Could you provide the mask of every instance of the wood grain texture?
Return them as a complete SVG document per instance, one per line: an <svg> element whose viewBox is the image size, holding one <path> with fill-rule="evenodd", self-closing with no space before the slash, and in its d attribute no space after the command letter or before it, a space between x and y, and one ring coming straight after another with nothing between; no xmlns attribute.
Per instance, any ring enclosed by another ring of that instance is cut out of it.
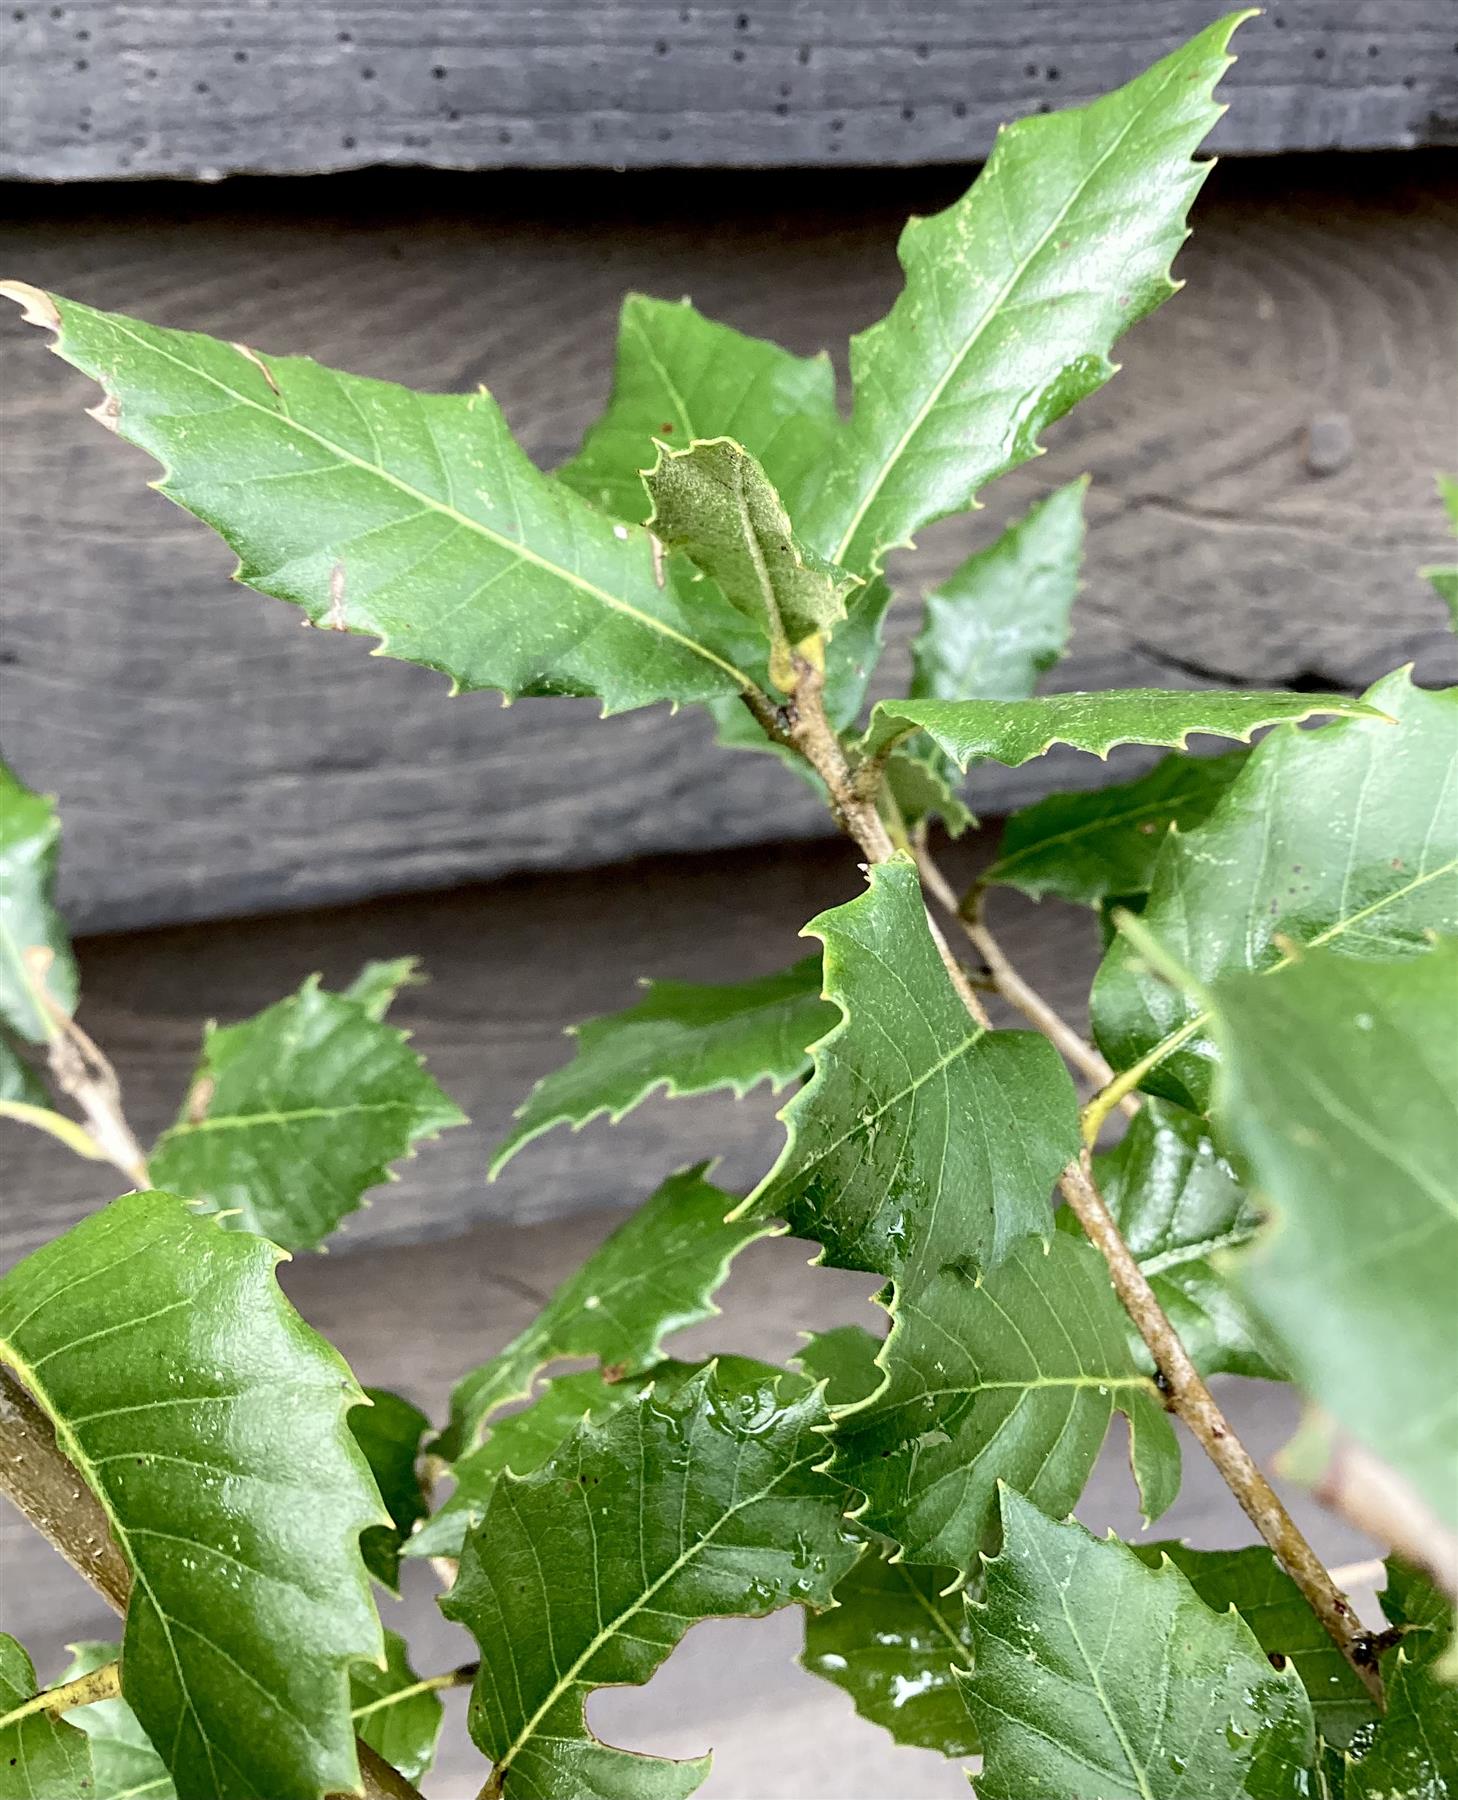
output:
<svg viewBox="0 0 1458 1800"><path fill-rule="evenodd" d="M732 982L784 967L807 951L797 934L811 916L862 891L855 853L847 843L764 846L750 871L725 853L649 860L596 872L514 878L491 886L327 910L91 939L81 943L82 1021L118 1064L128 1116L145 1145L177 1115L206 1021L245 1018L321 970L328 985L346 983L365 959L419 954L431 981L402 992L392 1013L472 1123L422 1147L332 1241L337 1248L458 1231L483 1218L533 1220L644 1197L672 1170L709 1156L723 1157L718 1180L745 1190L767 1170L781 1142L776 1100L762 1087L740 1103L723 1094L683 1101L651 1100L615 1127L597 1119L579 1134L559 1128L523 1149L493 1185L486 1181L487 1161L534 1082L572 1055L563 1029L585 1017L635 1004L640 976ZM0 1259L25 1253L120 1191L115 1171L77 1159L47 1136L0 1120ZM1088 914L1008 894L999 909L1031 979L1079 1018L1099 949ZM954 848L949 866L966 874L991 853L990 835Z"/></svg>
<svg viewBox="0 0 1458 1800"><path fill-rule="evenodd" d="M155 467L82 416L92 391L13 316L6 316L3 729L7 753L31 784L59 793L66 821L64 899L79 927L93 930L302 905L713 843L732 844L825 831L811 792L769 758L723 756L700 713L642 712L599 723L591 702L454 700L427 671L368 657L364 641L299 630L297 612L229 585L230 554L207 530L144 487ZM892 621L898 647L915 630L914 598L1033 498L1085 469L1094 472L1086 585L1061 686L1225 682L1359 685L1410 657L1433 682L1451 674L1454 644L1415 569L1444 551L1431 470L1451 462L1458 181L1435 155L1221 166L1178 266L1188 288L1129 337L1117 380L1050 433L1051 455L990 490L987 511L935 527L898 567L909 596ZM900 283L893 242L904 214L946 203L966 176L923 173L694 178L514 176L507 191L486 177L363 177L205 189L12 190L3 263L17 275L101 305L440 390L490 383L533 454L548 465L568 454L605 397L616 308L626 288L693 296L706 311L806 352L844 340L885 310ZM1104 765L1067 756L981 776L973 798L998 811L1054 786L1108 779ZM901 648L886 660L887 683L906 668Z"/></svg>
<svg viewBox="0 0 1458 1800"><path fill-rule="evenodd" d="M0 41L10 73L0 174L49 181L161 175L213 178L234 172L301 173L392 163L450 168L748 166L923 163L980 159L1003 119L1091 98L1123 82L1210 22L1209 0L910 0L802 0L793 6L724 0L495 0L486 6L463 0L313 0L306 6L244 0L29 0L0 14ZM1243 152L1393 147L1453 141L1458 102L1450 0L1282 0L1244 29L1216 147Z"/></svg>

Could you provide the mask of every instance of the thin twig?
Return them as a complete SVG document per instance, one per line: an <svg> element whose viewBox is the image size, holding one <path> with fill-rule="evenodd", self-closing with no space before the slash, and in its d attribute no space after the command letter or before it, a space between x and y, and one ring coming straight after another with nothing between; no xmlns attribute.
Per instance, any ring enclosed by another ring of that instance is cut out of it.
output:
<svg viewBox="0 0 1458 1800"><path fill-rule="evenodd" d="M25 1718L43 1712L55 1718L76 1707L116 1698L120 1693L120 1667L118 1661L112 1660L70 1681L45 1689L0 1718L0 1730L16 1724Z"/></svg>
<svg viewBox="0 0 1458 1800"><path fill-rule="evenodd" d="M114 1539L104 1508L60 1449L52 1423L9 1371L0 1367L0 1490L41 1534L47 1538L118 1614L125 1615L132 1582L131 1571ZM362 1741L356 1740L364 1800L422 1800L420 1792Z"/></svg>
<svg viewBox="0 0 1458 1800"><path fill-rule="evenodd" d="M1342 1594L1231 1427L1195 1367L1118 1228L1092 1176L1087 1147L1060 1175L1060 1189L1091 1241L1105 1258L1116 1294L1152 1354L1167 1408L1186 1423L1286 1572L1297 1583L1319 1620L1380 1704L1383 1691L1379 1673L1360 1652L1361 1627L1350 1601ZM807 668L797 692L793 718L786 718L785 739L804 755L824 781L836 821L852 836L872 863L887 860L895 850L864 779L858 786L823 708L820 685ZM956 987L973 1018L984 1024L988 1017L955 960L942 948Z"/></svg>

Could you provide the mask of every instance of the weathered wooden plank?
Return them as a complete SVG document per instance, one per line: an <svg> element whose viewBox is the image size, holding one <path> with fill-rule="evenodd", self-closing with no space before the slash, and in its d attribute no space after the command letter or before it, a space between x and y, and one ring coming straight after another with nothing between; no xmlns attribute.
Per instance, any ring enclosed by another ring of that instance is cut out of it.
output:
<svg viewBox="0 0 1458 1800"><path fill-rule="evenodd" d="M55 6L30 0L0 18L9 81L0 173L38 180L313 172L386 163L456 168L908 164L979 159L1003 119L1090 98L1122 82L1210 21L1208 0L1167 0L1131 7L1123 0L804 0L792 7L737 0L520 0L481 6L462 0L317 0L306 7L219 0L64 0ZM1285 0L1245 27L1217 147L1244 152L1386 147L1451 142L1458 117L1451 10L1446 0Z"/></svg>
<svg viewBox="0 0 1458 1800"><path fill-rule="evenodd" d="M28 780L59 793L67 821L64 892L75 919L89 930L298 905L677 848L818 833L825 822L810 793L768 758L722 756L700 714L639 713L599 723L589 702L527 701L505 713L482 694L446 704L444 684L424 671L368 657L362 641L299 631L294 611L228 585L231 558L211 534L144 487L153 466L83 418L90 389L6 311L4 510L11 546L4 594L4 742ZM1432 155L1221 167L1180 264L1188 289L1130 337L1121 376L1051 433L1052 455L991 491L988 511L935 528L901 568L913 596L1036 494L1086 468L1094 472L1086 589L1062 686L1223 681L1359 684L1411 656L1433 681L1453 668L1439 607L1412 572L1444 547L1430 473L1452 459L1451 363L1458 259L1458 180ZM942 173L708 177L650 189L641 178L518 176L507 193L477 177L349 177L324 183L59 194L12 188L5 262L15 273L90 301L433 388L493 387L534 454L550 463L568 452L604 397L616 304L627 287L694 296L710 312L809 352L875 319L897 291L894 233L905 212L945 203L963 178ZM1106 779L1101 764L1056 759L980 778L981 803L997 811L1055 783ZM891 635L904 644L916 610L905 603Z"/></svg>
<svg viewBox="0 0 1458 1800"><path fill-rule="evenodd" d="M635 1004L639 976L730 982L784 966L806 951L796 933L813 914L862 890L849 844L762 847L744 867L726 854L652 860L598 872L516 878L481 888L329 910L82 941L83 1022L118 1064L129 1118L145 1143L176 1116L206 1020L246 1017L320 969L328 982L343 983L366 958L419 953L432 981L401 993L393 1017L413 1031L417 1048L473 1121L423 1148L334 1241L340 1247L456 1231L485 1218L528 1221L645 1196L670 1170L707 1156L723 1156L719 1179L745 1188L766 1171L780 1143L775 1101L764 1088L739 1103L722 1096L645 1105L614 1128L596 1120L581 1135L556 1130L524 1149L493 1185L486 1182L487 1160L534 1081L570 1057L563 1029L586 1016ZM0 1264L44 1240L116 1193L121 1178L31 1130L0 1120L4 1202L0 1207ZM1098 951L1087 914L1006 896L1010 941L1053 999L1078 1016ZM981 843L956 847L948 867L963 870L991 851Z"/></svg>

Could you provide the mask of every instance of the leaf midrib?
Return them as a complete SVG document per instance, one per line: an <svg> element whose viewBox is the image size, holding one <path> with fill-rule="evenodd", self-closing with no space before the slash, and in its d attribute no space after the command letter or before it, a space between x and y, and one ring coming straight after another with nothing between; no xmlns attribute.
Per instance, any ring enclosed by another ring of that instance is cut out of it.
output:
<svg viewBox="0 0 1458 1800"><path fill-rule="evenodd" d="M581 575L547 559L523 543L504 536L450 504L437 499L381 466L358 456L285 413L281 413L236 390L220 378L139 335L123 320L113 315L108 322L148 353L160 356L192 376L208 382L237 403L255 410L271 421L317 444L335 457L392 486L426 508L440 513L465 529L483 537L511 555L529 563L716 666L732 678L742 692L753 691L755 684L748 675L707 647L616 596ZM97 376L105 391L120 400L113 387Z"/></svg>

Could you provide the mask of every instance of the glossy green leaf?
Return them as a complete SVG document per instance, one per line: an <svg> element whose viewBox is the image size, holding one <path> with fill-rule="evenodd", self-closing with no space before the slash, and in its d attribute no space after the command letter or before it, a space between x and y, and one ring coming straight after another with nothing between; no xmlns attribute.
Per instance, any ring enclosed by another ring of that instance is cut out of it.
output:
<svg viewBox="0 0 1458 1800"><path fill-rule="evenodd" d="M858 1522L895 1538L908 1562L970 1569L995 1523L998 1481L1016 1482L1039 1507L1062 1515L1078 1501L1117 1411L1128 1418L1133 1462L1148 1517L1158 1517L1179 1490L1180 1453L1160 1396L1128 1345L1125 1319L1097 1251L1063 1232L1024 1238L981 1278L951 1266L893 1308L896 1327L880 1359L888 1378L881 1392L838 1416L832 1471L868 1497Z"/></svg>
<svg viewBox="0 0 1458 1800"><path fill-rule="evenodd" d="M1314 950L1274 976L1230 976L1214 988L1217 1035L1224 1058L1217 1117L1248 1163L1256 1190L1276 1217L1238 1264L1238 1287L1273 1334L1294 1377L1340 1426L1406 1479L1450 1529L1458 1529L1458 1406L1458 1320L1453 1281L1458 1253L1458 940L1449 939L1418 958L1381 964Z"/></svg>
<svg viewBox="0 0 1458 1800"><path fill-rule="evenodd" d="M1190 735L1211 735L1249 742L1255 730L1325 714L1371 713L1373 709L1345 697L1245 690L1138 690L1056 694L1020 700L888 700L877 703L862 748L874 753L920 729L961 769L985 759L1016 767L1061 744L1104 758L1118 745L1134 743L1185 749Z"/></svg>
<svg viewBox="0 0 1458 1800"><path fill-rule="evenodd" d="M904 825L914 825L931 818L940 818L950 838L956 838L975 822L974 816L957 793L954 780L938 768L901 747L891 754L883 779Z"/></svg>
<svg viewBox="0 0 1458 1800"><path fill-rule="evenodd" d="M451 1464L452 1493L406 1544L405 1555L412 1557L459 1557L469 1530L481 1521L500 1478L508 1468L517 1477L534 1473L550 1458L585 1419L600 1421L625 1403L636 1402L647 1380L663 1385L678 1365L658 1362L647 1374L608 1381L598 1368L564 1376L548 1382L525 1408L493 1418L484 1441Z"/></svg>
<svg viewBox="0 0 1458 1800"><path fill-rule="evenodd" d="M914 643L911 697L956 700L975 698L1009 700L1031 696L1039 678L1063 656L1071 612L1077 594L1084 533L1083 504L1089 478L1083 476L1041 500L985 548L970 556L946 581L926 596L923 628Z"/></svg>
<svg viewBox="0 0 1458 1800"><path fill-rule="evenodd" d="M96 1792L91 1753L86 1737L71 1724L39 1711L8 1725L0 1725L0 1800L89 1800ZM8 1715L39 1692L31 1659L15 1638L0 1633L0 1718Z"/></svg>
<svg viewBox="0 0 1458 1800"><path fill-rule="evenodd" d="M373 1387L363 1390L371 1405L354 1408L350 1416L350 1427L370 1467L392 1523L387 1526L372 1526L361 1535L361 1553L371 1574L391 1592L399 1592L399 1565L402 1546L429 1509L416 1465L430 1424L426 1415L406 1399L390 1391Z"/></svg>
<svg viewBox="0 0 1458 1800"><path fill-rule="evenodd" d="M84 1732L89 1740L95 1778L95 1800L177 1800L176 1790L163 1762L125 1699L117 1698L74 1708L67 1716L68 1722ZM113 1642L84 1641L70 1646L73 1659L61 1678L70 1681L119 1659L121 1646Z"/></svg>
<svg viewBox="0 0 1458 1800"><path fill-rule="evenodd" d="M832 1610L807 1614L802 1666L848 1692L859 1714L888 1731L897 1743L933 1749L951 1758L978 1754L979 1742L952 1671L972 1667L972 1636L963 1592L944 1592L955 1580L955 1571L913 1567L869 1550L836 1586Z"/></svg>
<svg viewBox="0 0 1458 1800"><path fill-rule="evenodd" d="M68 1014L75 1008L78 977L66 930L53 901L61 825L53 801L26 788L4 762L0 760L0 1021L21 1037L38 1044L53 1035L35 996L39 980L58 1007ZM26 951L48 951L52 959L43 974L26 962Z"/></svg>
<svg viewBox="0 0 1458 1800"><path fill-rule="evenodd" d="M712 1365L668 1398L651 1390L598 1425L586 1424L538 1475L499 1481L481 1525L466 1542L457 1583L441 1607L475 1636L484 1654L468 1714L472 1737L493 1763L493 1791L505 1800L558 1796L581 1800L675 1800L693 1791L707 1774L708 1759L674 1763L609 1747L588 1731L584 1703L594 1687L645 1682L693 1622L710 1616L761 1615L790 1603L824 1607L858 1552L842 1529L843 1490L816 1468L824 1459L827 1416L822 1396L798 1378L753 1363Z"/></svg>
<svg viewBox="0 0 1458 1800"><path fill-rule="evenodd" d="M383 1670L356 1664L350 1692L355 1733L410 1782L417 1782L431 1768L444 1712L435 1689L424 1686L410 1662L406 1643L395 1632L385 1631L386 1666Z"/></svg>
<svg viewBox="0 0 1458 1800"><path fill-rule="evenodd" d="M1385 1665L1386 1713L1360 1760L1348 1763L1345 1800L1454 1800L1458 1795L1458 1686L1439 1677L1430 1662L1417 1662L1402 1647Z"/></svg>
<svg viewBox="0 0 1458 1800"><path fill-rule="evenodd" d="M861 582L800 545L780 497L755 459L738 443L723 437L698 441L680 450L660 446L657 460L643 480L654 506L648 526L664 544L684 552L739 612L752 621L771 646L770 669L781 692L793 691L795 677L789 658L794 647L817 634L828 636L845 614L846 595Z"/></svg>
<svg viewBox="0 0 1458 1800"><path fill-rule="evenodd" d="M826 1401L834 1411L866 1398L882 1385L885 1377L876 1360L884 1341L861 1326L845 1325L809 1335L793 1360L812 1381L825 1382Z"/></svg>
<svg viewBox="0 0 1458 1800"><path fill-rule="evenodd" d="M854 409L804 506L791 508L806 538L823 554L860 574L879 571L886 552L935 519L967 508L985 483L1037 454L1039 433L1114 373L1107 353L1119 334L1175 291L1168 268L1185 235L1185 217L1208 169L1190 158L1220 113L1211 92L1230 61L1226 48L1242 13L1217 23L1125 87L1091 105L1004 126L979 179L965 197L934 218L911 220L898 245L907 285L887 318L851 342Z"/></svg>
<svg viewBox="0 0 1458 1800"><path fill-rule="evenodd" d="M1193 1800L1193 1796L1287 1800L1308 1795L1316 1745L1310 1704L1294 1668L1275 1669L1239 1613L1212 1611L1171 1561L1153 1570L1118 1540L1097 1541L1075 1522L1056 1524L1008 1487L1002 1490L1003 1549L986 1567L986 1601L971 1607L976 1665L964 1688L986 1755L977 1783L978 1800L1031 1800L1031 1796L1078 1796L1080 1800Z"/></svg>
<svg viewBox="0 0 1458 1800"><path fill-rule="evenodd" d="M1414 688L1405 670L1373 686L1365 699L1388 718L1348 717L1313 731L1278 730L1258 747L1202 827L1165 838L1142 920L1168 953L1203 986L1235 971L1273 968L1284 960L1283 944L1328 945L1350 957L1382 960L1415 954L1425 948L1429 929L1458 931L1458 814L1452 786L1458 766L1458 690L1435 692ZM1207 1110L1215 1049L1203 1003L1148 969L1130 944L1120 939L1109 951L1094 982L1091 1011L1100 1048L1118 1070L1147 1065L1144 1087L1202 1112Z"/></svg>
<svg viewBox="0 0 1458 1800"><path fill-rule="evenodd" d="M1022 1234L1047 1227L1052 1184L1077 1147L1076 1100L1066 1068L1045 1038L1029 1032L990 1032L973 1023L950 982L930 933L914 865L901 856L871 869L867 892L810 922L805 931L824 940L824 990L845 1016L813 1049L814 1076L783 1111L788 1138L780 1159L745 1208L786 1218L795 1234L819 1241L829 1264L893 1276L904 1295L952 1261L991 1267Z"/></svg>
<svg viewBox="0 0 1458 1800"><path fill-rule="evenodd" d="M491 1413L510 1402L528 1397L536 1371L556 1359L592 1357L620 1378L643 1371L659 1359L662 1340L670 1333L718 1312L711 1296L724 1279L733 1257L747 1244L769 1233L760 1221L726 1219L734 1199L704 1180L702 1166L673 1175L559 1287L537 1318L500 1353L466 1375L452 1393L450 1426L436 1447L439 1454L453 1460L473 1446Z"/></svg>
<svg viewBox="0 0 1458 1800"><path fill-rule="evenodd" d="M1224 1254L1253 1240L1261 1217L1234 1171L1214 1146L1207 1122L1165 1101L1147 1100L1116 1147L1095 1159L1095 1174L1111 1213L1195 1364L1203 1374L1229 1373L1283 1380L1273 1345L1242 1303L1220 1264ZM1130 1347L1141 1369L1153 1370L1148 1350L1130 1324ZM1064 1230L1083 1235L1075 1215L1063 1208L1057 1221Z"/></svg>
<svg viewBox="0 0 1458 1800"><path fill-rule="evenodd" d="M1376 1704L1359 1676L1334 1644L1299 1589L1262 1544L1235 1550L1203 1550L1171 1542L1130 1546L1141 1561L1156 1569L1166 1556L1187 1578L1199 1598L1217 1614L1234 1608L1249 1626L1273 1667L1291 1666L1302 1679L1322 1742L1344 1749L1361 1729L1379 1716Z"/></svg>
<svg viewBox="0 0 1458 1800"><path fill-rule="evenodd" d="M740 1098L765 1079L775 1092L809 1069L808 1046L836 1021L836 1009L821 999L820 958L812 955L787 969L740 984L645 983L646 997L625 1012L592 1019L571 1030L578 1046L573 1060L538 1083L491 1162L493 1176L527 1143L560 1122L578 1128L604 1112L614 1124L658 1089L674 1097L727 1088Z"/></svg>
<svg viewBox="0 0 1458 1800"><path fill-rule="evenodd" d="M825 353L807 359L703 317L688 301L669 302L630 293L621 309L612 397L605 415L589 429L581 449L558 473L558 478L615 519L642 525L651 511L640 473L653 466L658 441L680 447L699 439L730 436L756 458L777 490L789 491L819 462L838 423L833 367Z"/></svg>
<svg viewBox="0 0 1458 1800"><path fill-rule="evenodd" d="M101 1501L134 1578L123 1652L124 1693L187 1800L310 1800L355 1786L357 1771L348 1695L349 1665L382 1658L380 1630L357 1540L363 1528L383 1521L379 1499L344 1415L362 1397L342 1359L297 1316L276 1287L277 1248L249 1234L226 1231L173 1195L145 1191L119 1199L25 1259L0 1282L0 1353L55 1422L61 1446Z"/></svg>
<svg viewBox="0 0 1458 1800"><path fill-rule="evenodd" d="M647 532L613 521L527 461L490 394L429 395L324 368L306 358L269 356L193 333L163 329L13 284L1 289L56 335L56 353L100 383L106 395L95 416L165 465L161 491L219 531L240 557L238 580L302 607L315 625L375 636L383 653L444 672L457 691L490 688L512 695L595 695L613 713L658 701L702 700L743 690L747 679L733 660L743 624L717 595L701 593L687 610L671 585L659 587Z"/></svg>
<svg viewBox="0 0 1458 1800"><path fill-rule="evenodd" d="M1449 609L1455 629L1458 629L1458 565L1435 565L1422 568L1418 573L1429 582ZM1440 497L1455 535L1458 535L1458 479L1440 474L1437 479Z"/></svg>
<svg viewBox="0 0 1458 1800"><path fill-rule="evenodd" d="M389 1164L410 1153L412 1145L466 1119L425 1070L404 1033L372 1016L371 1003L324 991L312 976L298 992L241 1024L206 1030L201 1063L178 1121L160 1137L149 1158L153 1181L229 1215L228 1224L268 1237L287 1250L317 1247L360 1202L366 1190L389 1179Z"/></svg>
<svg viewBox="0 0 1458 1800"><path fill-rule="evenodd" d="M1089 907L1143 893L1149 888L1159 851L1171 825L1185 831L1203 822L1244 766L1248 752L1234 751L1211 757L1169 755L1135 782L1084 792L1053 795L1012 815L1006 822L997 860L981 875L979 885L1013 887L1035 899L1053 896Z"/></svg>

